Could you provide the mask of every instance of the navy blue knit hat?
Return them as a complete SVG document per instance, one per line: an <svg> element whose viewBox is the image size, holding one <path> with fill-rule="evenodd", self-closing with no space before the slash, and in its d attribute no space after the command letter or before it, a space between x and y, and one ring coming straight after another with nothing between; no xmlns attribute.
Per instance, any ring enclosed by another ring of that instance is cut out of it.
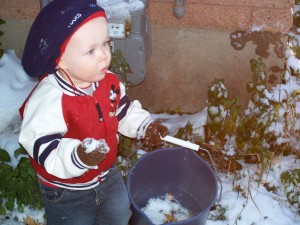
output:
<svg viewBox="0 0 300 225"><path fill-rule="evenodd" d="M96 1L90 0L54 0L42 9L36 18L29 32L23 53L22 62L23 67L27 74L32 77L38 77L55 72L55 69L61 55L62 54L67 43L78 28L83 24L96 17L106 17L104 10L96 4Z"/></svg>

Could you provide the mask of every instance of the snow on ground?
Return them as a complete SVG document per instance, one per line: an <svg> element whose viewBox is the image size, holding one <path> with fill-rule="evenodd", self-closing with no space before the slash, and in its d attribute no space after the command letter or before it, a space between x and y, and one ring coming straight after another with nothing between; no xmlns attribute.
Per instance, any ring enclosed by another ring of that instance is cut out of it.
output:
<svg viewBox="0 0 300 225"><path fill-rule="evenodd" d="M108 19L112 18L115 19L120 19L124 20L132 18L131 17L131 13L133 13L144 10L145 8L145 2L142 0L97 0L97 4L102 7L105 11Z"/></svg>

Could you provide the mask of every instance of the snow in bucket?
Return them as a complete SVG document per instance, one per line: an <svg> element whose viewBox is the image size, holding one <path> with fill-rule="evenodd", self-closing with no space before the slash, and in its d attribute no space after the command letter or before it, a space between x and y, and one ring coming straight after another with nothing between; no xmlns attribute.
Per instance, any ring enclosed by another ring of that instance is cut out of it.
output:
<svg viewBox="0 0 300 225"><path fill-rule="evenodd" d="M142 210L147 216L151 221L153 224L158 225L163 224L169 222L173 222L182 221L191 217L192 213L186 208L182 206L178 200L172 195L172 194L168 193L164 196L162 196L151 198L148 200L146 205Z"/></svg>

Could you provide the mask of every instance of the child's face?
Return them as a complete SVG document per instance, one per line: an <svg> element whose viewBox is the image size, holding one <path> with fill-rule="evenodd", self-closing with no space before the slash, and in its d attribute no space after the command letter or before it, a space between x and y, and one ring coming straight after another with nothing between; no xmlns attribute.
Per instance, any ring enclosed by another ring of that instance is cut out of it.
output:
<svg viewBox="0 0 300 225"><path fill-rule="evenodd" d="M80 87L84 87L90 84L90 83L102 80L104 78L111 61L111 56L109 42L109 35L107 23L105 18L101 17L97 17L97 18L90 20L76 31L68 43L59 63L58 62L58 67L66 71L70 78L76 86ZM63 76L66 75L62 72Z"/></svg>

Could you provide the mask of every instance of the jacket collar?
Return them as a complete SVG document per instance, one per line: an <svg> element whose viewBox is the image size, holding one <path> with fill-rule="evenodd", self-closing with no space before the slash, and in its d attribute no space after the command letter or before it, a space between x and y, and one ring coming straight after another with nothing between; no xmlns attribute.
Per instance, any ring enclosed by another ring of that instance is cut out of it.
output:
<svg viewBox="0 0 300 225"><path fill-rule="evenodd" d="M53 74L58 84L63 90L66 94L70 95L79 96L87 95L84 90L78 87L73 86L70 82L66 81L59 72L60 71L57 71ZM94 90L99 86L99 82L96 82L92 84Z"/></svg>

